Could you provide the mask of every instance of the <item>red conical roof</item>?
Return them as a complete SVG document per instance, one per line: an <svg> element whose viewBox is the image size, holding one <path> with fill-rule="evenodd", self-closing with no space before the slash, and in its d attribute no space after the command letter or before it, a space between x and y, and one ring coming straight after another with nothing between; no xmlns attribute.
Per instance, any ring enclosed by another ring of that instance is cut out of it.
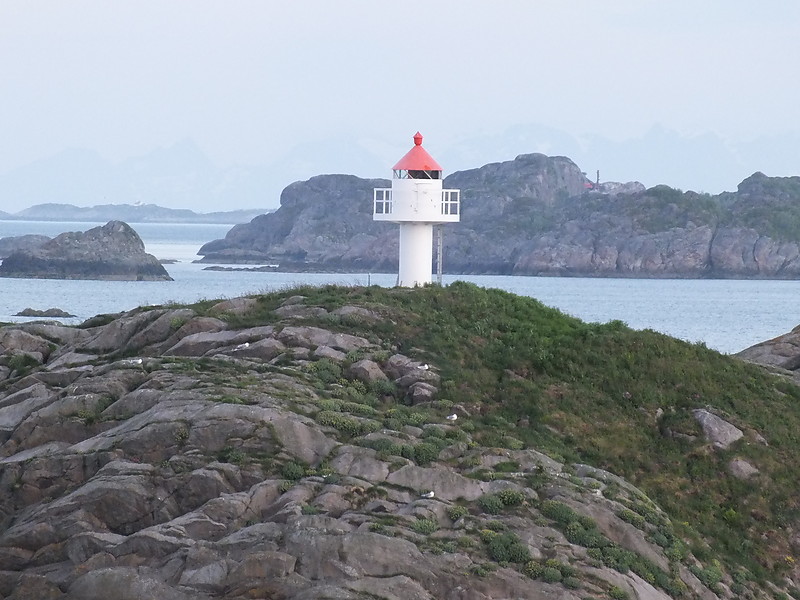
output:
<svg viewBox="0 0 800 600"><path fill-rule="evenodd" d="M418 131L413 138L415 145L393 168L393 170L411 170L434 171L443 171L442 167L435 161L421 145L423 137Z"/></svg>

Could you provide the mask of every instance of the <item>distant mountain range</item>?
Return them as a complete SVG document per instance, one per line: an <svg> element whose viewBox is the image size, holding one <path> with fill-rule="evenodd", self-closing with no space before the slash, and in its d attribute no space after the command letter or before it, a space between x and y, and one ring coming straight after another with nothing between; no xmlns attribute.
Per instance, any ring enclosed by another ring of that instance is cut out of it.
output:
<svg viewBox="0 0 800 600"><path fill-rule="evenodd" d="M747 141L731 141L711 132L688 135L656 125L639 137L620 140L611 139L598 135L574 136L561 130L543 125L531 124L507 129L499 134L470 136L448 146L447 151L432 154L448 173L478 167L488 163L509 160L520 154L539 153L569 157L594 181L598 169L601 181L640 181L648 188L661 184L686 191L715 194L725 191L735 191L739 182L755 172L762 172L769 176L789 176L797 174L800 163L800 136L792 132L769 136L763 135ZM378 171L379 176L391 176L390 171Z"/></svg>
<svg viewBox="0 0 800 600"><path fill-rule="evenodd" d="M258 167L217 168L192 141L184 141L167 148L160 148L145 155L114 163L105 159L93 151L81 149L67 149L55 155L0 174L0 207L14 213L9 207L22 207L54 203L82 206L93 205L155 205L173 208L187 208L199 212L216 212L230 208L249 207L257 212L264 206L277 206L277 193L288 181Z"/></svg>
<svg viewBox="0 0 800 600"><path fill-rule="evenodd" d="M80 207L69 204L50 204L36 205L13 214L0 211L0 220L20 220L74 222L106 222L114 220L135 223L157 222L162 223L203 223L232 224L247 223L255 217L270 212L272 209L247 209L206 213L199 213L186 209L172 209L150 204L131 205L127 204L111 204L88 207Z"/></svg>
<svg viewBox="0 0 800 600"><path fill-rule="evenodd" d="M152 204L172 208L187 208L200 213L215 212L231 207L278 207L282 190L290 184L322 174L350 174L365 178L391 176L391 167L405 151L413 131L407 139L386 139L349 133L325 139L295 141L282 148L280 155L255 164L219 167L190 139L114 163L92 150L70 149L0 173L0 209L12 213L26 206L55 203L83 206L114 204ZM568 156L594 181L598 170L602 181L639 181L649 187L664 183L679 189L713 193L736 190L737 183L758 170L772 177L796 173L800 138L792 133L734 143L715 134L687 135L656 126L638 138L619 141L596 135L575 136L558 129L538 124L522 124L501 132L489 133L463 132L443 139L430 131L430 150L448 174L529 153Z"/></svg>

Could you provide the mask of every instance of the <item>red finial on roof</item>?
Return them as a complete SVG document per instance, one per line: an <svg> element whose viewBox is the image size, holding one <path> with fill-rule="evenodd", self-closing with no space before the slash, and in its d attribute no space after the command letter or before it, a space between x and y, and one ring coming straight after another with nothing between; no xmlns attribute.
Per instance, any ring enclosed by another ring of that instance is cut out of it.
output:
<svg viewBox="0 0 800 600"><path fill-rule="evenodd" d="M434 160L422 146L422 141L423 137L418 131L413 137L415 145L393 168L393 170L410 170L433 171L443 171L442 167Z"/></svg>

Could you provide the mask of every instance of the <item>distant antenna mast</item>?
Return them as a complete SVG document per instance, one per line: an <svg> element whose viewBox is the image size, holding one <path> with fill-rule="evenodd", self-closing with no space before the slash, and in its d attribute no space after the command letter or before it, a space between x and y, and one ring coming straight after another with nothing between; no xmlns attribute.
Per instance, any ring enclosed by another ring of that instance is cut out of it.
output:
<svg viewBox="0 0 800 600"><path fill-rule="evenodd" d="M596 173L596 184L599 189L600 179L600 173L599 168Z"/></svg>

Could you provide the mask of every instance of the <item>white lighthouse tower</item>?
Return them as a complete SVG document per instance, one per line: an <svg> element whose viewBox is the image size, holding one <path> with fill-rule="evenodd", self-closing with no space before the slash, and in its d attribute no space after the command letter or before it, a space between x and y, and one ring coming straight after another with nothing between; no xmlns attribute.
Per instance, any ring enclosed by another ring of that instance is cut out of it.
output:
<svg viewBox="0 0 800 600"><path fill-rule="evenodd" d="M460 190L442 189L442 168L422 146L422 136L418 131L414 136L414 146L393 168L392 188L375 188L373 220L400 223L399 244L399 269L397 286L411 287L431 283L432 276L433 226L446 223L460 222Z"/></svg>

